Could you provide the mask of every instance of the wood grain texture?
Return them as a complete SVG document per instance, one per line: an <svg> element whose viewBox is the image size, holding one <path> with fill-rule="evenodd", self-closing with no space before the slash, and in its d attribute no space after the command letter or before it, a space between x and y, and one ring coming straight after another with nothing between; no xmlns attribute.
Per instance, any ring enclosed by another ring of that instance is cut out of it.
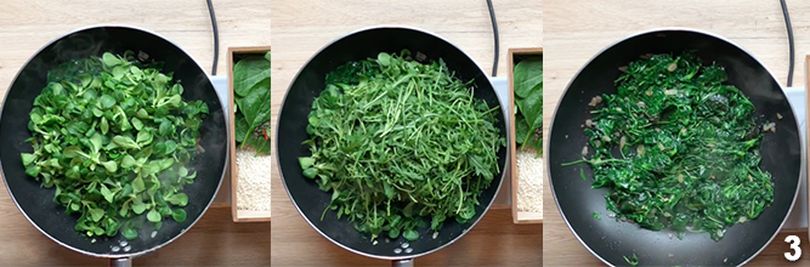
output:
<svg viewBox="0 0 810 267"><path fill-rule="evenodd" d="M230 138L228 141L230 146L228 151L229 155L230 177L224 178L230 181L230 188L232 217L234 222L269 222L271 219L271 211L257 210L238 210L239 196L238 192L239 174L239 170L237 162L237 151L236 140L235 111L236 105L235 100L228 108ZM252 46L248 47L229 47L227 52L228 90L228 99L234 99L234 65L235 67L234 57L251 55L256 56L262 56L271 51L271 46ZM266 164L273 164L269 162Z"/></svg>
<svg viewBox="0 0 810 267"><path fill-rule="evenodd" d="M509 132L510 140L516 140L509 144L512 152L514 151L510 156L509 161L511 172L511 197L513 222L517 224L542 224L542 213L537 212L521 211L518 210L518 205L520 182L519 176L520 170L517 164L517 150L515 112L509 112ZM515 104L514 71L516 62L514 57L525 56L542 56L543 50L541 47L527 48L512 48L508 49L507 61L508 63L507 67L508 93L509 110L516 110Z"/></svg>
<svg viewBox="0 0 810 267"><path fill-rule="evenodd" d="M277 124L277 112L293 76L316 51L331 41L357 29L382 24L408 25L425 29L441 35L470 55L487 73L491 72L493 43L490 23L485 2L456 0L440 1L421 0L407 1L359 1L274 0L272 9L273 33L272 81L273 127ZM535 225L513 226L510 210L494 210L487 214L481 223L460 241L439 252L416 260L418 266L540 266L542 249L541 226ZM277 245L273 249L272 266L387 266L388 262L376 260L353 254L336 246L315 232L294 209L283 187L275 164L272 178L273 240ZM532 47L541 46L542 18L541 1L502 0L494 2L501 33L499 75L506 75L507 49L511 47Z"/></svg>
<svg viewBox="0 0 810 267"><path fill-rule="evenodd" d="M4 95L17 72L34 53L48 42L78 28L102 24L120 24L141 27L158 33L181 47L207 71L211 69L213 48L210 22L205 1L169 1L155 0L133 1L100 1L96 0L66 1L36 1L6 0L0 7L0 74L0 95ZM270 266L270 223L233 224L227 203L218 203L219 208L213 208L185 235L157 252L135 259L135 266ZM5 241L0 243L0 266L103 266L107 264L105 260L87 257L61 247L41 234L24 218L11 201L4 185L0 186L0 237ZM220 31L220 59L217 72L223 75L227 73L226 54L229 46L247 46L270 45L270 22L269 1L261 0L214 0ZM227 192L229 188L223 187L220 193Z"/></svg>
<svg viewBox="0 0 810 267"><path fill-rule="evenodd" d="M544 121L546 130L566 86L580 68L599 51L633 33L660 27L687 27L705 30L719 34L735 42L754 55L768 68L779 82L784 85L787 76L788 54L787 36L781 11L778 1L738 0L710 1L689 0L681 1L636 1L628 0L606 1L570 0L546 0L544 4L544 108ZM548 266L575 265L602 265L574 237L562 220L546 180L544 194L544 264ZM801 86L805 79L802 75L802 56L810 52L810 15L810 1L788 1L796 39L797 60L794 81L794 86ZM784 236L779 237L758 257L750 265L784 265L789 263L781 256L788 248L782 241ZM810 258L804 256L802 264L810 264ZM804 240L802 247L808 249ZM801 233L802 238L807 238L806 234Z"/></svg>
<svg viewBox="0 0 810 267"><path fill-rule="evenodd" d="M270 223L233 223L231 219L230 208L210 208L202 219L190 230L177 240L155 252L134 259L134 266L270 266ZM5 190L3 190L3 199L0 203L0 234L4 241L0 243L0 265L5 266L107 266L107 260L85 256L67 249L50 240L29 224L7 197Z"/></svg>

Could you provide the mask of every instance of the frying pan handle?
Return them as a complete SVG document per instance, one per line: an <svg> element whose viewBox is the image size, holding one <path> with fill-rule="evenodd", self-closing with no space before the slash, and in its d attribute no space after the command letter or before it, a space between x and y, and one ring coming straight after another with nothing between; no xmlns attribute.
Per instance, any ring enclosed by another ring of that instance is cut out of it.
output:
<svg viewBox="0 0 810 267"><path fill-rule="evenodd" d="M128 258L123 258L111 259L110 262L109 266L112 267L132 267L132 258L126 257Z"/></svg>
<svg viewBox="0 0 810 267"><path fill-rule="evenodd" d="M404 259L406 260L402 260L392 261L392 267L413 267L414 265L414 259Z"/></svg>

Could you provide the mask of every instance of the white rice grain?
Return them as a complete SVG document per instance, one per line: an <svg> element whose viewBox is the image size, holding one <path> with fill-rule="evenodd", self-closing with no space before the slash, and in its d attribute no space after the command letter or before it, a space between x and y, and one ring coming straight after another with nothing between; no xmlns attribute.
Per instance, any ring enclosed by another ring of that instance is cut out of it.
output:
<svg viewBox="0 0 810 267"><path fill-rule="evenodd" d="M271 184L270 179L271 157L268 155L256 155L255 151L249 150L237 149L237 153L236 161L238 170L237 207L238 210L266 211L271 211Z"/></svg>
<svg viewBox="0 0 810 267"><path fill-rule="evenodd" d="M542 219L543 209L543 159L537 156L536 152L532 150L524 150L520 149L517 154L518 181L518 199L517 203L518 211L531 212L536 212L540 214Z"/></svg>

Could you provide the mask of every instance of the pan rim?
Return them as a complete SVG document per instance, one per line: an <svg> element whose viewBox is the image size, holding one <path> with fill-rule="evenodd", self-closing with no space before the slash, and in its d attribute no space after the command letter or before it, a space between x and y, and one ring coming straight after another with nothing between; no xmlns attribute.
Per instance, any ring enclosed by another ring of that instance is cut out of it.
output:
<svg viewBox="0 0 810 267"><path fill-rule="evenodd" d="M693 28L683 27L656 27L631 34L612 42L598 51L584 64L579 69L566 85L565 89L557 101L551 121L549 125L549 138L553 130L554 123L562 100L569 90L574 81L582 72L587 67L598 57L611 48L630 39L644 35L670 31L679 32L690 32L705 35L727 43L733 46L743 52L750 57L766 71L771 79L779 85L779 92L786 100L785 89L774 77L772 71L750 52L735 42L712 32ZM753 259L763 251L781 231L795 205L802 179L802 173L806 173L806 152L805 141L800 131L796 131L799 133L799 145L801 146L800 167L796 186L791 203L777 230L772 235L765 244L738 265L739 266L744 265ZM550 157L545 157L544 164L546 165L545 172L557 210L568 229L572 232L575 238L594 256L604 263L610 266L615 266L593 250L589 245L584 242L577 232L571 225L561 208L559 203L551 175L550 164ZM788 106L794 115L794 122L798 129L800 126L794 107L788 103ZM545 151L550 151L550 138L545 145Z"/></svg>
<svg viewBox="0 0 810 267"><path fill-rule="evenodd" d="M468 228L451 241L424 252L400 256L382 256L369 253L352 248L333 239L313 224L300 208L290 192L280 166L280 161L279 157L275 157L274 161L278 167L280 178L285 191L295 209L307 223L312 228L323 237L339 247L356 254L376 259L395 261L413 259L433 253L446 247L454 243L471 231L486 214L490 209L501 189L503 179L506 177L506 162L504 165L497 186L495 193L480 216L470 224ZM473 62L482 77L487 79L487 83L494 89L492 82L480 66L470 55L448 40L433 32L421 28L403 25L391 24L381 24L379 25L363 27L349 32L333 39L320 48L298 69L288 85L281 103L286 103L288 95L292 88L293 83L298 79L305 67L309 65L312 61L325 50L340 41L348 37L361 33L376 30L392 29L399 30L408 30L426 34L447 43ZM505 117L507 113L499 99L499 104L504 125L508 126ZM278 111L276 125L283 114L283 108ZM511 152L510 146L506 146L506 153L505 157L508 158ZM278 140L279 130L276 126L274 140ZM511 141L509 138L509 134L505 134L507 143ZM278 152L278 142L275 142L275 148Z"/></svg>
<svg viewBox="0 0 810 267"><path fill-rule="evenodd" d="M199 221L211 206L222 185L222 181L226 171L226 166L230 156L226 154L223 169L212 198L208 202L198 217L193 220L186 228L181 230L177 235L153 247L137 252L117 254L106 254L90 252L67 244L46 232L28 216L28 214L22 209L7 182L7 178L4 171L2 164L0 164L0 175L7 191L14 204L30 224L35 227L38 231L56 243L73 251L86 255L95 257L108 259L133 258L147 254L157 250L173 242L183 235ZM67 36L84 31L100 28L120 28L139 31L153 35L165 41L173 46L190 58L194 65L204 74L205 74L209 84L213 87L210 78L196 60L182 48L162 35L147 29L124 24L95 24L77 28L49 41L35 51L29 59L21 66L8 86L2 100L2 107L5 105L8 95L14 83L25 68L33 59L47 48ZM226 131L226 138L230 138L230 131ZM2 109L0 109L0 119L2 119ZM218 96L217 101L223 106ZM226 141L225 150L229 149ZM224 119L225 112L223 112L223 121Z"/></svg>

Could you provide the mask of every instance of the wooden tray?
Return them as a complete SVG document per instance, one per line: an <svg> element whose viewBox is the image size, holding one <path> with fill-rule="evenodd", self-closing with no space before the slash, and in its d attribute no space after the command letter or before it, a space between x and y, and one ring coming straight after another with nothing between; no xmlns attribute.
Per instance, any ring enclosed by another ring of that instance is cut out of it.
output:
<svg viewBox="0 0 810 267"><path fill-rule="evenodd" d="M540 47L535 48L510 48L508 51L508 68L509 66L508 81L509 86L508 93L508 99L510 123L509 130L510 140L514 140L510 144L512 152L509 159L510 163L511 177L511 197L513 222L516 224L542 224L543 219L541 213L533 212L519 212L518 207L519 177L519 171L517 167L517 146L515 141L516 137L515 124L514 86L513 73L517 58L524 56L534 56L538 55L542 57L544 50Z"/></svg>
<svg viewBox="0 0 810 267"><path fill-rule="evenodd" d="M256 47L229 47L227 60L228 64L228 94L229 108L228 112L230 137L229 136L230 147L229 151L230 159L231 204L232 218L234 222L266 222L271 221L271 213L268 211L237 210L238 196L238 167L236 161L235 123L234 98L233 77L234 55L262 55L271 50L271 46L258 46ZM268 179L270 179L268 172ZM268 164L272 164L270 161Z"/></svg>

